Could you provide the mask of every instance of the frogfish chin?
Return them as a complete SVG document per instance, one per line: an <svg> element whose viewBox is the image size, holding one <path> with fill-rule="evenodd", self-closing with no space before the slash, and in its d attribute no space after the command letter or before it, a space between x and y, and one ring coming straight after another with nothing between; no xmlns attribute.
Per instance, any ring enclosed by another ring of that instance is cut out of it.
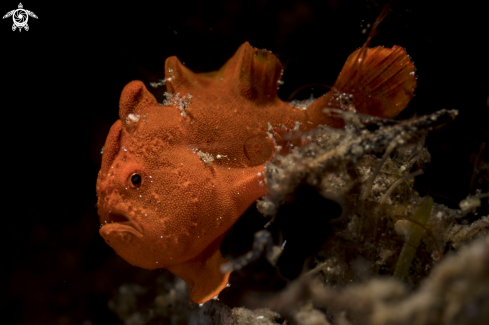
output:
<svg viewBox="0 0 489 325"><path fill-rule="evenodd" d="M402 47L368 49L362 64L358 64L358 51L349 56L332 90L312 103L306 110L295 108L277 97L277 87L282 74L282 65L271 52L255 49L245 42L220 70L208 73L193 73L175 57L168 58L165 63L166 99L161 105L140 81L133 81L124 87L120 100L119 120L114 123L104 145L102 163L97 182L98 208L101 236L120 256L132 265L148 269L166 268L184 280L189 285L191 302L202 303L218 295L228 282L229 273L221 274L220 265L226 262L219 250L223 235L256 200L267 193L261 174L276 148L267 137L268 126L306 132L322 124L340 128L342 123L322 111L326 107L355 110L362 113L390 118L395 116L405 108L411 99L416 83L414 66ZM342 105L342 94L350 94L348 105Z"/></svg>

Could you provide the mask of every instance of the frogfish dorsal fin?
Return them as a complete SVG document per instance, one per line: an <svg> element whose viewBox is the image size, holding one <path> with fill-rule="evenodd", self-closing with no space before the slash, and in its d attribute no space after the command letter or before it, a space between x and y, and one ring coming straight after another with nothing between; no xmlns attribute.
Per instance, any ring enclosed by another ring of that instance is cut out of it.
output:
<svg viewBox="0 0 489 325"><path fill-rule="evenodd" d="M232 94L253 102L257 105L262 105L277 100L277 86L282 74L282 66L279 60L269 51L256 49L247 42L240 46L233 56L220 70L209 73L194 73L186 67L175 57L168 58L165 64L165 75L167 79L167 88L169 92L178 93L191 92L192 94L202 92L216 91L222 94L223 92ZM168 83L168 78L172 79Z"/></svg>
<svg viewBox="0 0 489 325"><path fill-rule="evenodd" d="M231 76L241 96L253 101L257 104L264 104L272 101L277 98L278 81L280 80L282 73L282 65L275 55L268 51L255 49L247 42L242 44L235 54L222 69L225 75Z"/></svg>
<svg viewBox="0 0 489 325"><path fill-rule="evenodd" d="M324 96L318 99L316 105L320 105L325 108L338 108L347 109L342 105L341 100L348 101L350 94L353 106L357 112L385 118L392 118L396 116L407 106L413 95L416 85L415 68L408 55L402 47L395 46L391 48L378 47L368 49L363 56L360 49L354 52L349 56L338 77L331 91Z"/></svg>

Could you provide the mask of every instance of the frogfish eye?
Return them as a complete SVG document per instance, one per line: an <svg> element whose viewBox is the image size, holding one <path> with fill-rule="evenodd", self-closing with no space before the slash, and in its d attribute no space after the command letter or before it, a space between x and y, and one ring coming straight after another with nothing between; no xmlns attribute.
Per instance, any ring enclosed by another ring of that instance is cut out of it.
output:
<svg viewBox="0 0 489 325"><path fill-rule="evenodd" d="M142 182L142 178L140 174L134 173L133 172L130 179L133 186L138 187L140 186Z"/></svg>

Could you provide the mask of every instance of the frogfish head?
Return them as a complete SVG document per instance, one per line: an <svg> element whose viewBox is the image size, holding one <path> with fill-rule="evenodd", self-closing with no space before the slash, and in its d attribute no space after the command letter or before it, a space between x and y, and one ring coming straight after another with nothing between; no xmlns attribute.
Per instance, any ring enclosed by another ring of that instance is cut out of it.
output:
<svg viewBox="0 0 489 325"><path fill-rule="evenodd" d="M111 128L103 150L102 166L97 179L98 213L101 225L100 234L111 247L130 264L148 269L170 268L195 258L220 237L255 199L264 193L264 189L258 186L257 173L262 167L242 169L220 167L216 164L208 165L190 140L189 129L195 129L189 118L183 117L180 111L172 107L160 106L141 82L134 81L124 88L120 103L120 118ZM240 179L235 179L234 174L240 174ZM240 200L246 200L248 205L242 204Z"/></svg>

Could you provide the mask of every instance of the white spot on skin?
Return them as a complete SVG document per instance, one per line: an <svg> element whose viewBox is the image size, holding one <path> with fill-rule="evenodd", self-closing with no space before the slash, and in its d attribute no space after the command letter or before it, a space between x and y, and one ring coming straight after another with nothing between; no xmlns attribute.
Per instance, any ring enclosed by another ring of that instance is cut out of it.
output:
<svg viewBox="0 0 489 325"><path fill-rule="evenodd" d="M140 117L140 115L136 114L131 114L133 113L129 114L126 118L126 124L134 123L139 121Z"/></svg>

